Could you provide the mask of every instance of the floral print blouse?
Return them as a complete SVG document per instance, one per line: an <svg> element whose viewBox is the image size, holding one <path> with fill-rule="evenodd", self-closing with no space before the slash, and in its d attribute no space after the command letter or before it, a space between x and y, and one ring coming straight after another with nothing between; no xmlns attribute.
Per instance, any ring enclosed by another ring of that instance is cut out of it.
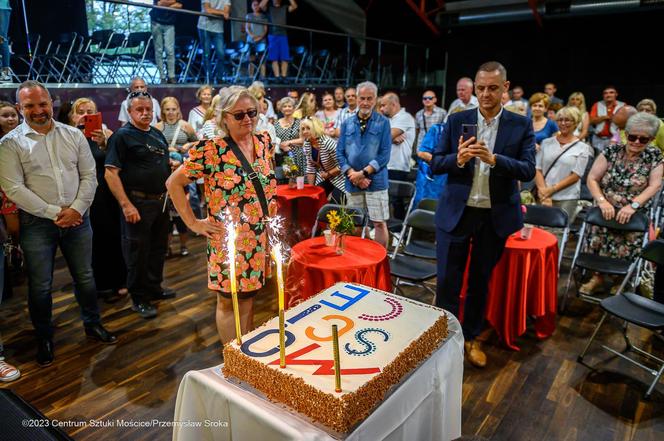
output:
<svg viewBox="0 0 664 441"><path fill-rule="evenodd" d="M7 198L4 192L0 188L0 215L14 214L19 212L15 204Z"/></svg>
<svg viewBox="0 0 664 441"><path fill-rule="evenodd" d="M203 177L208 216L217 219L219 214L229 213L237 228L236 255L236 269L238 292L247 292L259 289L265 285L266 273L270 267L269 240L265 225L262 221L262 209L252 183L246 174L240 162L222 137L201 141L189 150L189 157L185 162L185 173L193 180ZM269 217L277 214L276 192L277 184L271 165L271 160L269 152L270 138L266 133L254 135L255 159L252 165L263 186L268 205ZM226 231L208 240L207 250L208 262L208 288L215 291L231 292L227 252L225 244Z"/></svg>

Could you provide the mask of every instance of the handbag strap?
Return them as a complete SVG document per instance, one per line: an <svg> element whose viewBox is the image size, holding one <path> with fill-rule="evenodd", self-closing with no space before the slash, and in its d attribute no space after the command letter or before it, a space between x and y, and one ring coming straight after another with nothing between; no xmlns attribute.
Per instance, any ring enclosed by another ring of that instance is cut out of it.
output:
<svg viewBox="0 0 664 441"><path fill-rule="evenodd" d="M544 175L544 181L552 169L553 167L560 158L579 142L581 140L577 140L574 142L557 156L551 164Z"/></svg>
<svg viewBox="0 0 664 441"><path fill-rule="evenodd" d="M176 145L177 139L179 135L181 130L181 126L180 121L178 121L177 126L170 143L169 146L170 147L175 147Z"/></svg>
<svg viewBox="0 0 664 441"><path fill-rule="evenodd" d="M253 168L246 157L237 144L233 141L231 137L227 137L223 139L231 149L234 154L240 162L247 176L251 181L254 187L255 192L261 206L263 217L267 217L269 214L267 201L263 187L258 175Z"/></svg>

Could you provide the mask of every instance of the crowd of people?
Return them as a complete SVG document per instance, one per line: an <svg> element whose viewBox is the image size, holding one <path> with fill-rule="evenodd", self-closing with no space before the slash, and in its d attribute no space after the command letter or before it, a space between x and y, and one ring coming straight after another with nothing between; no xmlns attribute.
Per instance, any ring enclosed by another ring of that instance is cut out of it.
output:
<svg viewBox="0 0 664 441"><path fill-rule="evenodd" d="M86 335L105 344L114 344L118 338L100 323L99 298L110 303L130 296L133 310L146 320L158 315L157 303L177 296L163 284L163 268L167 256L188 256L187 241L191 233L208 237L208 288L217 295L216 321L221 342L230 341L234 332L230 290L230 276L223 240L230 222L238 226L238 283L243 332L253 328L253 298L265 287L270 273L269 240L265 218L277 214L276 193L279 169L288 157L310 184L322 186L331 201L365 209L371 222L373 241L389 247L388 219L404 219L408 201L389 199L389 180L416 182L415 200L439 199L436 218L438 269L437 305L457 314L462 271L470 251L470 275L463 328L469 362L481 368L487 360L476 338L482 329L488 279L503 250L506 237L522 226L519 192L530 182L538 203L563 208L572 220L578 211L582 185L586 185L605 217L626 223L635 212L649 207L662 182L664 125L657 117L655 101L645 98L632 107L617 100L617 88L606 86L602 99L587 109L584 94L575 91L564 105L552 83L526 100L521 86L510 87L505 68L495 61L481 66L474 78L459 78L456 98L447 111L439 105L435 90L425 90L414 116L402 105L399 94L390 90L380 94L377 86L369 81L323 93L289 91L273 105L262 83L220 88L204 85L196 90L197 105L189 111L187 120L176 97L153 98L144 79L133 78L117 119L123 124L114 133L104 125L88 126L97 111L94 97L83 97L61 108L56 120L49 90L37 81L25 81L16 90L16 103L0 102L0 180L5 248L21 247L28 279L28 307L36 335L37 362L45 367L54 361L51 287L56 248L60 247L72 277ZM592 249L603 255L632 259L638 252L638 242L610 231L594 229L588 241ZM0 344L0 381L12 381L20 376L18 369L4 361ZM597 275L580 289L591 293L603 282ZM477 125L474 134L462 132L462 125ZM178 236L179 252L173 250L174 234Z"/></svg>

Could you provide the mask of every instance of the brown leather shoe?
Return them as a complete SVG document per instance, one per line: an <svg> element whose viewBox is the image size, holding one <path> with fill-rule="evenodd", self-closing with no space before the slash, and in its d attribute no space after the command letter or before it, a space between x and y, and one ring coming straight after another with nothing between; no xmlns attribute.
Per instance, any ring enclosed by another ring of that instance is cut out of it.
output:
<svg viewBox="0 0 664 441"><path fill-rule="evenodd" d="M481 350L480 341L474 340L464 342L464 350L466 358L470 364L478 368L482 368L486 366L487 359L486 354Z"/></svg>

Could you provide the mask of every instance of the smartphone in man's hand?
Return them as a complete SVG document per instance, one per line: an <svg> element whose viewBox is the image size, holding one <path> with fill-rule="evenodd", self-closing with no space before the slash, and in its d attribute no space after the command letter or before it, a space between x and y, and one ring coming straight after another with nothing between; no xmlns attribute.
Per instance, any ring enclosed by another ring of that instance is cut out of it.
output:
<svg viewBox="0 0 664 441"><path fill-rule="evenodd" d="M462 124L462 137L464 141L466 141L472 137L474 136L477 141L477 136L478 128L477 124Z"/></svg>

